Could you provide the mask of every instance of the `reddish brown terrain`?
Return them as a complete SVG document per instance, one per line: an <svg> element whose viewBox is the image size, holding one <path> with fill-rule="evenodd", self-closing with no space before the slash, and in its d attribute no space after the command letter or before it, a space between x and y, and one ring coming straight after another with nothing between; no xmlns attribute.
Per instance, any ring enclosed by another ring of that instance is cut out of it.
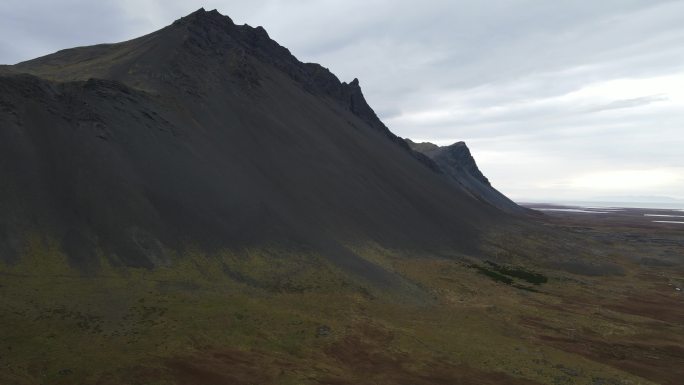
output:
<svg viewBox="0 0 684 385"><path fill-rule="evenodd" d="M592 321L588 323L559 322L557 318L523 317L522 324L533 330L540 343L550 345L620 369L663 384L679 384L684 376L684 247L684 223L663 223L657 221L682 221L684 211L671 209L612 208L590 208L532 204L527 206L543 210L547 225L561 229L569 234L577 234L595 242L595 251L608 255L620 269L607 276L588 279L584 282L585 290L560 294L560 303L549 307L552 311L567 315L568 319L580 318ZM581 266L567 266L571 269L581 269Z"/></svg>

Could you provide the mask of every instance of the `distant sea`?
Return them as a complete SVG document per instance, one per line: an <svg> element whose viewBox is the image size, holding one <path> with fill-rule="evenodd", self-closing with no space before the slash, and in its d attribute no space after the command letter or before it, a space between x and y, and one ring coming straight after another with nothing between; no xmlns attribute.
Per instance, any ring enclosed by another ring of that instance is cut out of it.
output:
<svg viewBox="0 0 684 385"><path fill-rule="evenodd" d="M557 201L555 202L542 202L547 204L554 205L569 206L599 208L636 208L659 209L684 210L684 201L652 202L643 202L595 201ZM535 203L543 203L538 201ZM529 202L524 204L529 205Z"/></svg>

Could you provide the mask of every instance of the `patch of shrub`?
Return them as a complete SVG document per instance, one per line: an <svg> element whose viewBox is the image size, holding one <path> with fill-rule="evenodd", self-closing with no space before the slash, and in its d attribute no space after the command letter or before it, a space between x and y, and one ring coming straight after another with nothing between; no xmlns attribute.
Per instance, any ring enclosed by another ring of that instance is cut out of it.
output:
<svg viewBox="0 0 684 385"><path fill-rule="evenodd" d="M501 274L511 277L518 278L535 285L540 285L548 282L548 278L542 274L529 271L523 268L519 267L512 267L499 265L490 261L485 262L492 267L496 271Z"/></svg>
<svg viewBox="0 0 684 385"><path fill-rule="evenodd" d="M510 285L514 282L513 281L512 279L495 271L486 268L481 266L473 265L472 267L476 268L480 274L487 276L495 281L504 283Z"/></svg>

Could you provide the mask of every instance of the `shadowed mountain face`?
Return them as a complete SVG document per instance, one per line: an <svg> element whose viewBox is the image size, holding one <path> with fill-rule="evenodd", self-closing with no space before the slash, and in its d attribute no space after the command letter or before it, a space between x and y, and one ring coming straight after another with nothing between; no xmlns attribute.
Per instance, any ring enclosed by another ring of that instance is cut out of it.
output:
<svg viewBox="0 0 684 385"><path fill-rule="evenodd" d="M417 143L413 142L409 139L405 139L412 150L423 154L433 161L437 165L439 170L449 177L460 186L471 193L476 198L509 213L525 213L527 210L519 206L494 188L489 181L482 173L479 169L467 146L464 142L460 142L447 146L441 147L429 142Z"/></svg>
<svg viewBox="0 0 684 385"><path fill-rule="evenodd" d="M26 234L45 234L58 240L75 265L85 269L96 268L98 251L125 265L150 267L167 263L169 250L180 250L189 245L211 250L273 244L312 249L329 256L336 264L379 280L385 279L380 269L360 259L342 245L373 241L383 246L431 250L474 250L480 230L506 216L491 205L492 199L479 199L470 179L491 187L474 165L466 170L467 181L452 183L463 175L442 166L441 158L412 151L406 142L392 134L366 103L357 80L345 84L320 65L302 63L271 39L262 27L236 26L226 15L200 10L155 33L123 43L76 48L0 69L0 237L0 256L9 262L19 257Z"/></svg>

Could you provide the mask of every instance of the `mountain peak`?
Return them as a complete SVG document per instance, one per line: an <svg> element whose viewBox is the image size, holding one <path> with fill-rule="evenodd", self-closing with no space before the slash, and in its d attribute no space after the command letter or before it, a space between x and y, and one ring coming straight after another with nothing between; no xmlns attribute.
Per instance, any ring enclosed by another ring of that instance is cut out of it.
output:
<svg viewBox="0 0 684 385"><path fill-rule="evenodd" d="M425 155L433 161L443 173L449 176L457 183L464 187L480 199L507 212L519 213L523 210L517 205L494 188L478 167L468 147L464 141L459 141L447 146L441 146L428 142L417 143L408 139L404 139L410 148Z"/></svg>
<svg viewBox="0 0 684 385"><path fill-rule="evenodd" d="M229 16L223 15L215 9L210 11L206 11L203 7L175 21L174 24L191 24L222 23L226 23L232 26L234 24L232 20Z"/></svg>

